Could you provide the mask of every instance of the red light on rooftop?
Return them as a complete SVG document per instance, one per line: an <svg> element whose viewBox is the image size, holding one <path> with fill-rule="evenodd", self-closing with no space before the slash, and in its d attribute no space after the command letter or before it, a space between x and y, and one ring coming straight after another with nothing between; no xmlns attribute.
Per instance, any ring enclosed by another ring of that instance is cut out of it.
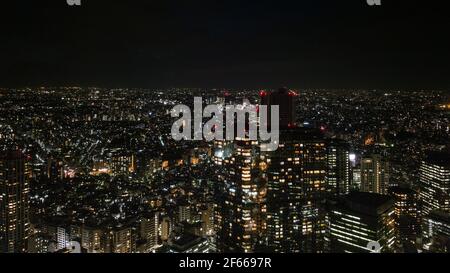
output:
<svg viewBox="0 0 450 273"><path fill-rule="evenodd" d="M259 94L262 98L263 97L267 95L267 92L263 90L261 90Z"/></svg>

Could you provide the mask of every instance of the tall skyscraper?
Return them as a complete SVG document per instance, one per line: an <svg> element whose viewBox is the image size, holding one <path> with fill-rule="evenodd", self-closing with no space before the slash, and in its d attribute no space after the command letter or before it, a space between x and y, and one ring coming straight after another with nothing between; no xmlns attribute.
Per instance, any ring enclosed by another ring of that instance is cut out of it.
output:
<svg viewBox="0 0 450 273"><path fill-rule="evenodd" d="M20 151L10 151L5 151L0 154L0 252L25 252L27 248L27 241L29 234L30 225L29 220L29 190L30 192L29 182L30 174L26 156Z"/></svg>
<svg viewBox="0 0 450 273"><path fill-rule="evenodd" d="M374 154L362 158L361 163L361 191L365 192L383 194L387 194L387 190L389 186L389 164L387 160L383 156L379 154Z"/></svg>
<svg viewBox="0 0 450 273"><path fill-rule="evenodd" d="M450 212L450 154L446 152L433 152L428 154L426 158L422 163L420 169L420 197L422 204L423 215L425 216L433 210L440 210Z"/></svg>
<svg viewBox="0 0 450 273"><path fill-rule="evenodd" d="M327 164L326 183L328 191L334 196L339 195L344 195L350 192L351 173L351 164L349 156L350 154L350 150L349 146L346 142L338 140L330 140L327 144L327 151L326 156L327 160Z"/></svg>
<svg viewBox="0 0 450 273"><path fill-rule="evenodd" d="M322 134L319 130L303 128L292 128L280 131L280 144L277 152L268 152L261 155L262 162L260 166L263 173L263 177L267 182L267 231L267 244L270 251L279 252L322 252L322 240L325 224L320 205L326 192L325 178L326 170L326 144Z"/></svg>
<svg viewBox="0 0 450 273"><path fill-rule="evenodd" d="M258 178L257 170L258 166L257 162L259 153L258 148L257 141L253 141L244 139L236 139L234 143L234 150L232 156L222 161L223 172L219 176L220 189L218 192L218 203L217 212L220 216L217 225L218 230L217 235L217 243L219 250L238 252L254 252L264 225L262 222L264 219L262 215L264 209L262 190L263 186Z"/></svg>
<svg viewBox="0 0 450 273"><path fill-rule="evenodd" d="M329 236L331 252L338 253L365 253L373 251L368 248L369 243L373 242L380 245L379 252L390 252L395 242L395 234L394 211L393 201L389 196L372 193L357 192L353 192L348 195L340 199L335 203L330 206L328 218L329 220Z"/></svg>
<svg viewBox="0 0 450 273"><path fill-rule="evenodd" d="M414 245L416 244L421 232L421 219L419 213L419 196L417 192L411 189L396 186L389 188L389 194L394 198L394 214L396 229L396 240L397 246L401 248L404 253L410 249L415 249Z"/></svg>
<svg viewBox="0 0 450 273"><path fill-rule="evenodd" d="M286 88L280 88L279 90L274 92L266 91L261 91L260 94L261 101L261 105L265 105L270 106L275 105L279 105L279 119L280 117L279 124L281 129L283 129L295 127L296 123L296 108L295 110L297 93ZM269 111L269 116L268 120L271 121L270 114L270 109Z"/></svg>

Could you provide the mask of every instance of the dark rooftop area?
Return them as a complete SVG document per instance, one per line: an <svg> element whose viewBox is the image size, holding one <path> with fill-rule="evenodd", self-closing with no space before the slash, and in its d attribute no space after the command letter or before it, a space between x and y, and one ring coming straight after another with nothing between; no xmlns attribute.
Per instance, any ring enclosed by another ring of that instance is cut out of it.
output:
<svg viewBox="0 0 450 273"><path fill-rule="evenodd" d="M441 151L437 152L430 152L427 156L426 161L432 164L433 164L444 167L450 167L450 152L444 151Z"/></svg>
<svg viewBox="0 0 450 273"><path fill-rule="evenodd" d="M389 196L372 193L360 192L353 192L343 198L343 205L348 209L364 214L373 215L377 215L383 213L387 210L392 207L393 203L393 199Z"/></svg>

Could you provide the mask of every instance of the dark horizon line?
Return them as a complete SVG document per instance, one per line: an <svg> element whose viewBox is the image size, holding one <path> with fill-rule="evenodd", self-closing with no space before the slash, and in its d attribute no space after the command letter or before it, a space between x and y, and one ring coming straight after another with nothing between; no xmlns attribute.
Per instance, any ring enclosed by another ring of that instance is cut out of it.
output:
<svg viewBox="0 0 450 273"><path fill-rule="evenodd" d="M327 91L381 91L410 92L425 91L446 92L450 92L450 88L446 89L447 88L369 88L353 87L339 88L335 87L331 88L327 87L302 87L300 88L287 85L283 85L276 87L204 87L183 86L149 87L142 87L132 86L134 87L95 85L26 85L24 86L0 86L0 89L28 89L51 88L68 88L78 88L85 89L89 88L106 89L127 89L156 90L183 89L194 89L201 90L199 89L212 90L221 90L225 91L236 90L275 90L279 88L286 87L290 89L297 90L313 90L318 91L322 90Z"/></svg>

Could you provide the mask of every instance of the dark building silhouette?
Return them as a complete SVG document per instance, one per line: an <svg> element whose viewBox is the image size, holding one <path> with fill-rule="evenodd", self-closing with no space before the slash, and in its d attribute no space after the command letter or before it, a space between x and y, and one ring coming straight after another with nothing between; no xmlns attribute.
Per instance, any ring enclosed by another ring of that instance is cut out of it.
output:
<svg viewBox="0 0 450 273"><path fill-rule="evenodd" d="M279 105L279 126L281 129L292 128L296 126L296 111L295 107L296 105L297 93L286 88L280 88L279 90L274 92L266 91L261 91L260 94L261 101L261 105L265 105L270 106L275 105ZM270 122L271 118L269 109L268 121Z"/></svg>

